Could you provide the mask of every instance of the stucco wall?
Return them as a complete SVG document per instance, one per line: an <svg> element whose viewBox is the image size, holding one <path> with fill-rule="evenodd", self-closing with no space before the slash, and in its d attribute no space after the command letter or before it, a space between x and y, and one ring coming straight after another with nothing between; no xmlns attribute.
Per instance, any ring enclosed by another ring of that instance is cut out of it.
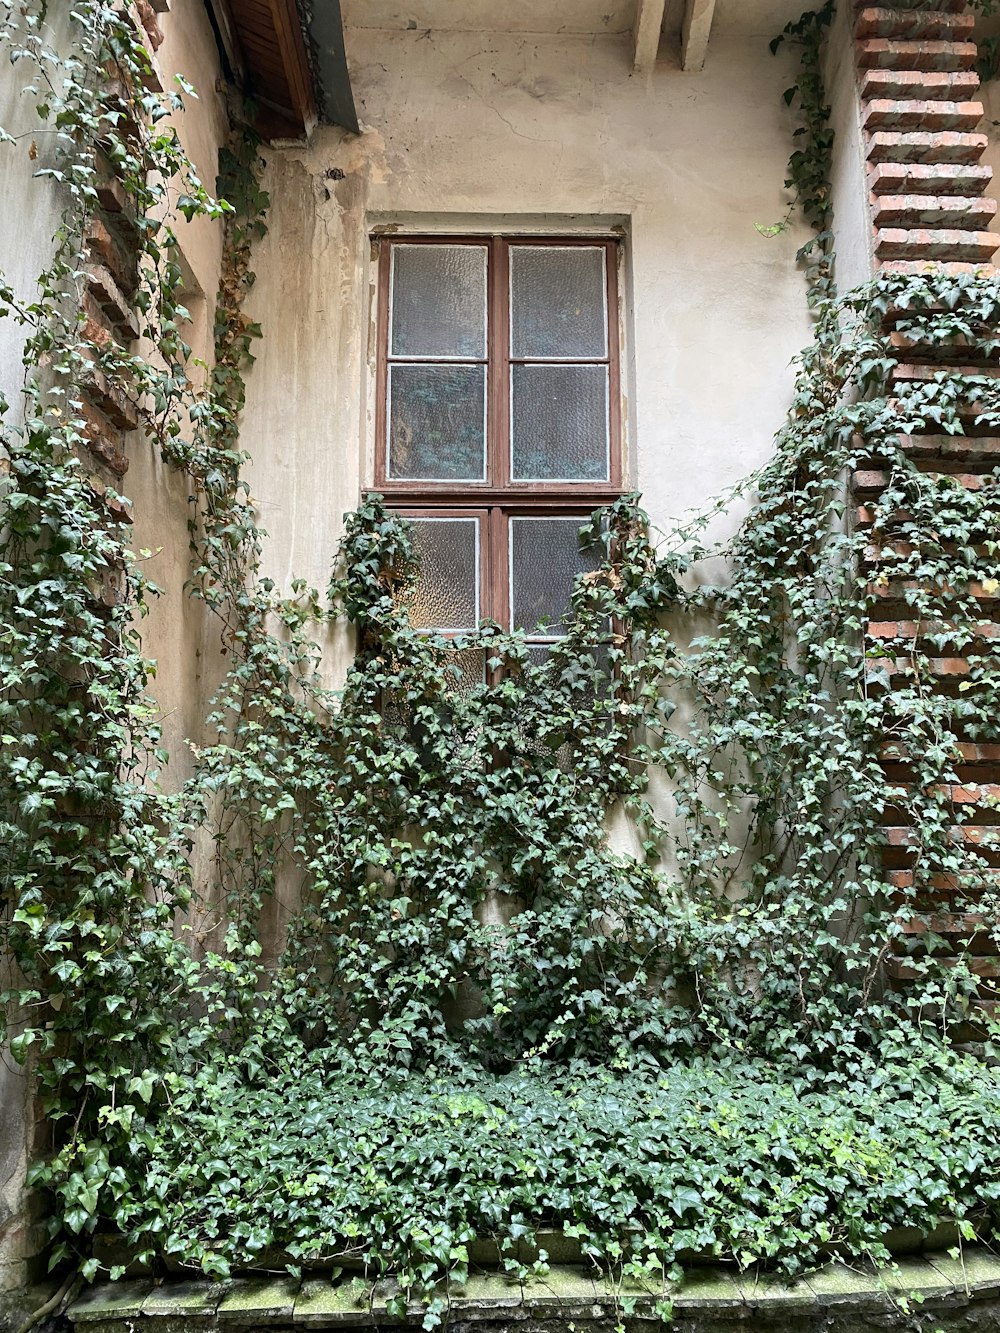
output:
<svg viewBox="0 0 1000 1333"><path fill-rule="evenodd" d="M801 279L793 260L805 234L798 225L772 239L754 229L782 217L791 121L779 94L794 79L794 53L768 54L767 42L799 9L798 2L720 0L705 70L682 73L674 44L665 38L657 65L649 77L632 74L628 33L589 35L348 27L347 50L364 133L356 138L332 128L318 130L310 147L271 153L266 184L272 199L269 236L259 250L252 310L265 332L251 384L242 440L253 456L251 482L270 536L268 570L284 583L294 574L322 581L341 529L341 519L373 477L373 271L368 240L373 227L394 223L417 230L573 229L590 221L620 221L627 235L623 312L627 469L660 527L706 501L765 460L789 401L792 357L810 338Z"/></svg>
<svg viewBox="0 0 1000 1333"><path fill-rule="evenodd" d="M158 665L152 688L158 704L164 743L172 758L161 779L171 788L179 786L190 771L192 756L187 740L200 741L208 700L222 667L217 633L202 604L184 595L184 585L191 568L188 527L190 487L186 479L161 462L157 448L136 437L129 447L129 469L121 486L134 505L133 549L150 553L142 564L143 572L163 593L149 600L149 615L140 623L144 650ZM172 0L170 11L159 17L164 39L156 57L167 87L179 71L193 86L198 98L185 98L185 109L169 118L201 181L209 191L215 191L219 146L227 139L228 123L224 98L217 91L220 72L216 43L203 0ZM206 371L196 362L212 365L214 310L221 268L224 228L220 220L172 218L179 245L177 257L184 274L183 302L193 317L182 333L194 353L189 372L196 385L202 382Z"/></svg>
<svg viewBox="0 0 1000 1333"><path fill-rule="evenodd" d="M846 292L870 279L873 271L872 226L867 193L865 156L861 125L857 75L850 7L840 4L837 8L826 49L824 80L831 111L831 125L834 135L831 183L834 212L833 228L836 257L836 279L841 290Z"/></svg>
<svg viewBox="0 0 1000 1333"><path fill-rule="evenodd" d="M35 179L38 170L54 165L50 136L43 133L33 97L25 91L35 67L28 59L12 66L5 59L0 73L0 125L18 141L0 145L0 199L30 201L30 206L6 207L0 220L0 272L21 302L34 299L36 278L51 260L54 236L64 204L57 189L47 179ZM4 1051L0 1053L0 1293L23 1283L29 1262L44 1244L44 1231L31 1211L25 1184L32 1116L29 1075ZM8 317L0 320L0 393L11 403L9 422L22 420L23 346L28 331ZM56 46L64 44L68 33L68 13L55 6L44 35ZM9 982L9 970L0 958L0 990Z"/></svg>
<svg viewBox="0 0 1000 1333"><path fill-rule="evenodd" d="M55 165L52 139L37 115L35 97L27 91L36 68L30 59L9 64L5 54L0 69L0 124L16 141L0 144L0 199L26 201L22 206L4 208L0 225L0 274L11 286L17 301L31 301L35 294L35 280L52 259L52 238L59 225L64 202L56 186L50 180L36 177L38 172ZM11 318L0 318L0 391L12 406L15 422L21 415L20 389L23 382L22 351L28 331ZM57 5L44 29L44 38L58 48L66 43L69 27L68 14Z"/></svg>
<svg viewBox="0 0 1000 1333"><path fill-rule="evenodd" d="M184 738L199 736L208 690L202 665L212 643L203 609L181 594L189 568L187 520L189 485L160 465L151 448L137 436L128 441L129 470L119 487L135 502L134 546L152 551L145 570L166 594L152 601L149 617L141 623L144 649L158 664L155 692L173 761L164 780L177 785L188 771L189 755ZM16 145L0 145L0 197L21 202L4 211L0 224L0 270L22 300L33 299L37 277L51 257L52 242L65 202L58 187L34 174L52 163L52 138L36 115L33 99L22 91L35 69L29 60L10 67L5 56L0 71L0 126L20 137ZM8 1056L0 1060L0 1292L20 1286L31 1271L31 1261L44 1245L45 1231L24 1187L29 1154L44 1148L44 1135L35 1123L28 1077ZM215 41L202 0L173 0L170 12L160 17L165 38L156 58L167 86L180 71L201 94L172 120L206 187L214 189L218 147L226 132L225 104L217 89L219 70ZM223 226L202 220L189 224L176 221L180 249L178 258L185 275L185 300L193 316L186 335L197 357L211 363L213 307L220 271ZM21 355L26 332L10 319L0 319L0 390L12 403L12 420L20 416ZM49 11L56 23L47 33L57 50L69 48L69 8L55 4Z"/></svg>
<svg viewBox="0 0 1000 1333"><path fill-rule="evenodd" d="M802 281L793 256L807 234L798 224L773 239L756 230L783 217L792 119L779 94L794 78L794 51L769 56L767 41L802 8L799 0L721 0L704 71L680 71L673 23L650 75L633 75L628 21L609 22L601 32L525 33L531 5L509 6L507 31L348 27L347 47L363 132L358 138L332 128L318 130L310 146L271 151L264 185L271 193L270 233L259 249L249 313L265 327L249 386L242 441L254 459L249 480L267 532L265 570L286 586L295 575L323 584L343 523L372 477L374 422L372 229L389 225L416 230L551 230L620 227L626 237L621 309L626 470L658 527L668 530L685 511L702 505L766 459L789 402L795 355L811 337ZM178 783L187 771L186 737L196 738L219 666L215 630L180 592L188 572L187 487L135 439L123 488L136 504L135 547L150 549L146 572L166 591L142 625L146 651L159 661L155 688L173 761L166 781ZM177 120L178 132L210 189L225 125L214 42L201 0L173 0L158 61L168 77L180 69L202 94ZM5 261L18 289L28 291L59 212L54 194L36 186L25 153L0 150L0 187L36 205L9 215ZM210 361L213 302L219 274L221 227L198 223L178 227L195 354ZM0 322L0 387L16 387L20 339ZM20 1115L4 1129L11 1187L19 1191L25 1138ZM0 123L23 127L15 82L0 81ZM344 634L330 648L331 677L340 675L351 648ZM21 1090L3 1084L4 1105L20 1106ZM399 18L387 0L377 10L387 24ZM715 523L717 535L733 526L738 510Z"/></svg>
<svg viewBox="0 0 1000 1333"><path fill-rule="evenodd" d="M982 84L981 94L985 115L980 130L988 136L989 144L981 162L993 169L993 182L987 193L996 198L1000 185L1000 78L992 77ZM982 44L994 39L1000 41L1000 14L988 17L978 16L976 27L976 40ZM985 53L989 46L981 46Z"/></svg>

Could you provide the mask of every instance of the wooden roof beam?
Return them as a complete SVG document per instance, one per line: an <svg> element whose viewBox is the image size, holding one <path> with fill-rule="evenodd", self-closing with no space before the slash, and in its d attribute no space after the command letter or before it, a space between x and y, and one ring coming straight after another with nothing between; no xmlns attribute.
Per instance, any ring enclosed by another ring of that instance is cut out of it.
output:
<svg viewBox="0 0 1000 1333"><path fill-rule="evenodd" d="M636 14L633 31L633 67L636 72L649 72L654 67L658 50L665 8L665 0L637 0Z"/></svg>
<svg viewBox="0 0 1000 1333"><path fill-rule="evenodd" d="M265 0L270 11L281 61L292 101L292 111L308 133L316 119L316 105L313 97L312 78L295 0Z"/></svg>
<svg viewBox="0 0 1000 1333"><path fill-rule="evenodd" d="M716 4L716 0L686 0L682 30L681 49L681 59L682 69L686 71L699 71L704 67Z"/></svg>

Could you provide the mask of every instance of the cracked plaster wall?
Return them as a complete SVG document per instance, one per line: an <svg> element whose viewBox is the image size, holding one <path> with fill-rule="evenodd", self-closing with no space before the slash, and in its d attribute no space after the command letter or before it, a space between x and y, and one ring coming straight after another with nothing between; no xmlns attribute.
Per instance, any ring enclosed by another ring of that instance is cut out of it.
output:
<svg viewBox="0 0 1000 1333"><path fill-rule="evenodd" d="M265 327L251 382L242 441L254 459L250 478L268 532L268 571L285 584L296 574L322 583L343 523L372 477L374 424L372 227L394 222L411 229L572 228L593 217L621 222L627 231L623 309L626 472L660 527L716 495L765 460L790 399L793 357L810 339L803 284L793 258L806 233L797 222L776 238L763 237L754 224L772 224L787 212L784 179L793 123L780 94L794 79L794 52L770 56L766 43L801 6L777 0L720 4L705 70L681 73L673 44L664 40L659 62L648 78L631 73L629 37L428 30L347 29L347 48L363 131L360 137L322 127L309 147L271 152L266 181L272 200L269 236L259 249L251 312Z"/></svg>

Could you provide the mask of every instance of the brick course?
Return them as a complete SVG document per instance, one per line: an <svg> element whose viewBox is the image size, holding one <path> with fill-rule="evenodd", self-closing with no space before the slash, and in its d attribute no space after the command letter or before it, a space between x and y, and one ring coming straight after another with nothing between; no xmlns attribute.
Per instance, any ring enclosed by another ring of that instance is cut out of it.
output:
<svg viewBox="0 0 1000 1333"><path fill-rule="evenodd" d="M974 18L962 0L937 0L924 8L898 0L886 5L855 4L856 60L870 195L874 266L884 274L989 273L1000 238L992 229L998 205L987 193L993 172L980 161L988 141L979 130L982 113L975 63ZM885 553L905 556L913 548L892 536L892 525L906 521L905 512L892 515L887 534L876 529L877 500L889 479L875 450L853 475L854 523L872 534L862 558L879 611L867 626L869 688L882 692L913 686L912 652L917 645L932 653L924 686L944 701L958 759L951 778L924 793L940 809L951 843L975 851L982 863L983 890L1000 891L1000 745L964 737L960 703L976 654L984 655L1000 636L1000 584L986 577L962 590L977 599L983 619L949 629L946 586L931 589L943 613L932 624L917 622L904 594L917 588L913 580L884 571ZM901 921L902 939L886 970L892 985L903 986L920 976L918 959L930 952L947 960L950 951L966 950L984 1010L993 1007L1000 993L1000 958L982 917L967 907L968 892L959 904L955 875L923 870L919 860L920 830L908 822L906 796L919 760L896 741L885 740L880 747L881 765L901 804L885 807L883 859L887 883L912 911ZM1000 437L976 420L981 404L967 400L960 412L967 434L904 434L898 443L921 470L971 491L994 483L984 472L1000 463ZM885 317L889 344L897 359L889 382L899 385L947 380L952 374L996 379L1000 373L996 355L978 357L959 339L944 346L925 342L893 327L908 312L890 309ZM997 562L983 546L984 568ZM915 901L925 914L911 916Z"/></svg>

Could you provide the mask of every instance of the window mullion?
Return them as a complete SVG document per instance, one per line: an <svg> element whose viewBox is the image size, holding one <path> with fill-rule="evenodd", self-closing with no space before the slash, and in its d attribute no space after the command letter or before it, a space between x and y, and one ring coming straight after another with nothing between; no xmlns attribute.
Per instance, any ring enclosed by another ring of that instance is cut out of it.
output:
<svg viewBox="0 0 1000 1333"><path fill-rule="evenodd" d="M487 615L505 629L509 627L509 600L507 522L506 511L497 505L488 511L490 573L489 608Z"/></svg>
<svg viewBox="0 0 1000 1333"><path fill-rule="evenodd" d="M491 246L492 281L489 331L490 381L491 409L490 413L491 435L489 446L489 467L493 486L504 487L510 483L509 433L509 276L507 243L501 237L494 237Z"/></svg>
<svg viewBox="0 0 1000 1333"><path fill-rule="evenodd" d="M623 461L622 456L622 411L620 322L618 276L619 247L613 242L605 242L606 265L605 263L607 303L609 368L609 435L610 457L609 482L617 488L622 484Z"/></svg>

